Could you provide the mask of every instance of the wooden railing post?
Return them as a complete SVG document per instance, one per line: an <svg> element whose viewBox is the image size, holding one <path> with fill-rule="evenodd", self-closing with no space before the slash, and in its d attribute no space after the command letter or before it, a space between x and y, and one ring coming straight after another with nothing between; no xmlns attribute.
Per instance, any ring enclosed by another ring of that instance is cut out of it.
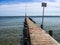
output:
<svg viewBox="0 0 60 45"><path fill-rule="evenodd" d="M27 19L25 18L24 26L23 33L23 45L31 45L30 39L29 28L27 23Z"/></svg>
<svg viewBox="0 0 60 45"><path fill-rule="evenodd" d="M53 36L53 31L51 30L49 30L49 35L52 36Z"/></svg>

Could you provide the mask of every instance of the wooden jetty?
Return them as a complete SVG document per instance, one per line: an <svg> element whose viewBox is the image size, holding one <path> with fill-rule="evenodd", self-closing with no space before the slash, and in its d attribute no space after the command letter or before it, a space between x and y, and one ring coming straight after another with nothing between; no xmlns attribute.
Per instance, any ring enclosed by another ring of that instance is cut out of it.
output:
<svg viewBox="0 0 60 45"><path fill-rule="evenodd" d="M29 41L29 45L60 45L59 42L58 42L52 37L42 29L39 27L27 17L26 17L24 25L25 25L24 28L25 26L24 30L25 29L24 31L26 31L22 34L24 34L24 45L28 45L27 41L28 43Z"/></svg>

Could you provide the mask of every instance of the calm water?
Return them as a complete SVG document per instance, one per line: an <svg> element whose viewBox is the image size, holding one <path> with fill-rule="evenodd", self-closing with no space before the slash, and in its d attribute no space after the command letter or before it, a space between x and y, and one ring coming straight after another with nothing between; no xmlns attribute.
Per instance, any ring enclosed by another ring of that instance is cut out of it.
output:
<svg viewBox="0 0 60 45"><path fill-rule="evenodd" d="M23 33L23 29L24 17L0 17L0 39L3 38L3 39L16 38L21 38ZM53 37L60 42L60 17L45 17L44 20L44 30L48 32L49 30L53 30ZM31 17L36 23L37 26L40 26L41 25L42 17Z"/></svg>

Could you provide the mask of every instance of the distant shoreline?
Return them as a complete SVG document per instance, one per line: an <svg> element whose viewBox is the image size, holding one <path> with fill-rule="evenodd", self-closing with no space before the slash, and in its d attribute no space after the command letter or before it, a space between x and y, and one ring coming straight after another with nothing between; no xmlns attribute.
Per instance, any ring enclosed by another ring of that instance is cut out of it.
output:
<svg viewBox="0 0 60 45"><path fill-rule="evenodd" d="M0 16L1 17L26 17L24 16ZM46 17L60 17L60 16L43 16ZM29 16L32 17L37 17L35 16ZM41 16L36 16L39 17L43 17Z"/></svg>
<svg viewBox="0 0 60 45"><path fill-rule="evenodd" d="M24 16L0 16L1 17L26 17ZM60 17L60 16L43 16L46 17ZM32 17L43 17L41 16L29 16Z"/></svg>

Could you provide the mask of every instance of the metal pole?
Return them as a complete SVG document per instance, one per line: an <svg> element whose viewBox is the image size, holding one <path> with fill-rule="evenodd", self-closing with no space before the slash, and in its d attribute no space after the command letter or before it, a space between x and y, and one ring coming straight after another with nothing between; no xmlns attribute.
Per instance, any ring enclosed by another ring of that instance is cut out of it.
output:
<svg viewBox="0 0 60 45"><path fill-rule="evenodd" d="M27 15L27 6L25 2L25 19Z"/></svg>
<svg viewBox="0 0 60 45"><path fill-rule="evenodd" d="M42 21L41 28L43 29L44 17L44 8L43 6L43 10Z"/></svg>
<svg viewBox="0 0 60 45"><path fill-rule="evenodd" d="M42 22L41 26L42 30L43 28L44 24L43 26L44 20L44 7L47 7L47 3L43 2L42 3L43 10L42 17Z"/></svg>
<svg viewBox="0 0 60 45"><path fill-rule="evenodd" d="M26 15L26 3L25 5L25 17Z"/></svg>
<svg viewBox="0 0 60 45"><path fill-rule="evenodd" d="M44 25L44 6L43 8L43 12L42 21L42 25Z"/></svg>

